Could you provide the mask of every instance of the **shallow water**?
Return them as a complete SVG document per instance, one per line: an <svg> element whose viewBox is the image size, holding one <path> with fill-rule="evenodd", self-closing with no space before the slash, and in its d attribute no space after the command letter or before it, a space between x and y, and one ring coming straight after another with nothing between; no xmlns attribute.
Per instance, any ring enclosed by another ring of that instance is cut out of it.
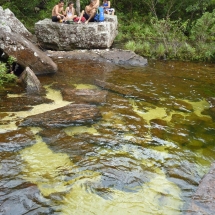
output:
<svg viewBox="0 0 215 215"><path fill-rule="evenodd" d="M128 214L181 215L186 213L192 196L204 174L208 171L210 165L215 159L215 130L214 117L209 110L210 106L208 99L215 96L214 71L214 65L210 65L181 62L150 62L146 68L125 68L107 64L96 64L92 62L56 59L59 69L57 74L50 76L40 76L39 78L46 91L45 97L53 101L29 105L25 101L37 100L33 96L29 97L18 87L6 89L0 95L0 161L0 214L4 215L39 214L109 214ZM62 88L106 90L95 84L97 79L113 84L116 88L108 90L106 102L98 105L102 118L89 125L79 125L59 128L29 127L25 128L19 127L19 123L27 117L38 114L64 106L73 102L64 101L61 95ZM12 98L23 98L20 111L14 108L9 108L8 104L16 106Z"/></svg>

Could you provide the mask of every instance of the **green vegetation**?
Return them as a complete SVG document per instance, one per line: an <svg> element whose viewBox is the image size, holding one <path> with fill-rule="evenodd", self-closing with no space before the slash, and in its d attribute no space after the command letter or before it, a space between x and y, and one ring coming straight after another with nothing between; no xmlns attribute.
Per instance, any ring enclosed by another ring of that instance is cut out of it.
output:
<svg viewBox="0 0 215 215"><path fill-rule="evenodd" d="M10 83L15 82L15 81L17 77L13 74L12 74L8 71L10 71L10 68L12 64L16 59L12 57L9 57L7 61L7 63L1 62L0 60L0 87L1 87L7 83Z"/></svg>
<svg viewBox="0 0 215 215"><path fill-rule="evenodd" d="M189 20L184 21L180 19L176 20L164 19L159 19L152 17L148 23L145 23L138 21L134 23L131 21L124 24L120 23L119 28L120 33L116 39L119 40L116 42L125 41L124 48L134 51L139 54L146 57L157 59L171 59L199 61L204 61L213 62L215 59L215 10L211 13L207 12L189 26ZM190 28L190 31L188 32L187 28Z"/></svg>
<svg viewBox="0 0 215 215"><path fill-rule="evenodd" d="M120 44L121 48L128 49L148 58L159 59L171 59L197 61L202 61L215 62L215 51L214 47L215 39L215 11L213 11L215 4L215 0L183 0L179 1L173 0L134 0L130 1L124 0L111 0L112 7L116 8L116 15L118 16L119 26L119 33L116 39L116 44ZM30 1L20 0L4 0L3 4L3 8L9 8L24 25L33 33L34 31L34 23L42 19L51 17L51 11L53 7L58 1L56 0L34 0ZM89 0L80 0L81 8L82 10ZM36 12L35 8L41 8ZM64 2L66 5L69 0Z"/></svg>

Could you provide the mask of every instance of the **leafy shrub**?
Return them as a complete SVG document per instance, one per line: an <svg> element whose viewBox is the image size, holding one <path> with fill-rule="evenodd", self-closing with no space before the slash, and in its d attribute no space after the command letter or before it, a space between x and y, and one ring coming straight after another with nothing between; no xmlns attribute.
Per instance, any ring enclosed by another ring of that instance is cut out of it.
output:
<svg viewBox="0 0 215 215"><path fill-rule="evenodd" d="M214 48L215 44L214 42L208 43L200 42L196 44L196 49L197 55L196 60L203 61L211 61L215 59L215 52Z"/></svg>
<svg viewBox="0 0 215 215"><path fill-rule="evenodd" d="M162 58L166 58L165 52L166 53L167 52L163 44L161 43L159 43L155 52L157 52L155 54L157 55L155 56L161 59Z"/></svg>
<svg viewBox="0 0 215 215"><path fill-rule="evenodd" d="M137 50L136 49L136 45L135 41L128 41L125 45L125 49L133 51Z"/></svg>
<svg viewBox="0 0 215 215"><path fill-rule="evenodd" d="M183 60L196 60L197 56L196 53L196 49L189 44L185 42L186 43L184 43L180 46L177 54L177 58Z"/></svg>
<svg viewBox="0 0 215 215"><path fill-rule="evenodd" d="M145 57L151 57L152 53L151 50L152 52L152 48L150 42L146 41L142 43L138 42L140 43L137 43L136 48L136 52L139 53Z"/></svg>
<svg viewBox="0 0 215 215"><path fill-rule="evenodd" d="M193 41L198 42L207 42L214 41L215 39L215 10L211 13L207 12L203 14L204 15L195 22L193 24L190 35L190 39Z"/></svg>
<svg viewBox="0 0 215 215"><path fill-rule="evenodd" d="M0 86L2 86L7 83L11 83L15 81L17 77L14 74L8 73L8 66L9 66L13 63L13 59L12 57L8 59L8 64L4 63L0 61Z"/></svg>

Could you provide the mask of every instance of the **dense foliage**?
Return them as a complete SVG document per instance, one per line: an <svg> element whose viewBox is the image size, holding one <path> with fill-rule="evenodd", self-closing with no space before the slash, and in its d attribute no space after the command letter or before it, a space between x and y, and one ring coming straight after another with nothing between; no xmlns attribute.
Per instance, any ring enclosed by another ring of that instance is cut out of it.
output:
<svg viewBox="0 0 215 215"><path fill-rule="evenodd" d="M190 60L205 61L215 61L215 52L213 48L215 41L214 33L215 23L215 13L213 9L215 5L215 0L134 0L130 1L126 0L111 0L111 4L116 10L119 22L119 34L116 39L117 44L121 44L123 48L132 50L141 55L149 58ZM57 2L57 0L33 0L29 1L23 0L1 0L3 8L9 8L32 33L34 30L34 23L42 19L50 17L52 8ZM80 0L81 8L82 10L89 1L87 0ZM70 0L66 0L66 4ZM76 3L78 0L74 0Z"/></svg>
<svg viewBox="0 0 215 215"><path fill-rule="evenodd" d="M11 73L11 69L12 63L16 60L12 57L9 57L6 63L0 61L0 87L1 87L7 83L10 83L15 81L17 77L13 74Z"/></svg>

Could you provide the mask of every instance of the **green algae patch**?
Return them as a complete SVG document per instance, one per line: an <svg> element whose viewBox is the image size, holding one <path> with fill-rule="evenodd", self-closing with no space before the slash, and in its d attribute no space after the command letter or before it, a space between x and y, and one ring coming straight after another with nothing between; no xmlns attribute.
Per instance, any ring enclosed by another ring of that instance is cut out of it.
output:
<svg viewBox="0 0 215 215"><path fill-rule="evenodd" d="M86 133L94 135L99 135L98 131L93 127L81 126L76 126L74 127L68 127L64 129L65 133L70 136L74 136L74 135Z"/></svg>
<svg viewBox="0 0 215 215"><path fill-rule="evenodd" d="M69 157L65 154L59 153L55 153L50 150L44 142L38 142L38 143L21 151L20 154L23 160L25 161L26 167L23 171L23 177L24 179L33 183L37 185L39 189L44 196L47 196L53 193L60 192L64 192L69 190L70 186L64 181L64 177L61 173L61 169L70 168L68 169L76 168L72 162Z"/></svg>

